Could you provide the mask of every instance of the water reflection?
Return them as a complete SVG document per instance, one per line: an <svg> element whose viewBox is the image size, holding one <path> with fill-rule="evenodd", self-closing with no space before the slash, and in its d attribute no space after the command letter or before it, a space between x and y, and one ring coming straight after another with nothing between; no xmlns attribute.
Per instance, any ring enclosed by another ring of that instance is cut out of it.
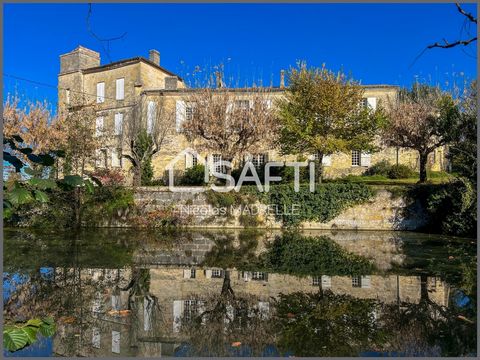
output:
<svg viewBox="0 0 480 360"><path fill-rule="evenodd" d="M270 356L285 355L308 356L354 356L373 353L390 353L406 355L473 355L475 351L475 301L457 290L465 288L460 268L456 262L438 272L433 271L435 259L448 258L451 250L466 246L464 241L451 239L450 248L444 238L437 242L416 234L360 232L325 233L311 232L301 234L316 239L307 250L301 245L290 246L299 239L273 232L238 232L136 233L125 229L79 233L75 238L65 234L39 234L24 231L6 232L4 269L8 273L10 296L5 301L5 319L22 320L45 314L55 317L58 329L53 341L53 354L68 356L229 356ZM411 257L409 251L420 243L426 244L423 256ZM364 260L372 264L370 273L361 272L364 267L349 266ZM273 258L289 266L273 271L268 261ZM305 273L304 269L320 269L324 272ZM298 266L291 266L290 261L298 261ZM348 269L355 269L356 273L348 273Z"/></svg>

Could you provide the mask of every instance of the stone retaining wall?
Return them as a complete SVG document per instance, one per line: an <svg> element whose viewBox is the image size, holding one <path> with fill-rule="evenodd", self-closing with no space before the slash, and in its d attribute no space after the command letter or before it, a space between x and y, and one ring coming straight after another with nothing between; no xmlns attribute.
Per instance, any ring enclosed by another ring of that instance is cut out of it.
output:
<svg viewBox="0 0 480 360"><path fill-rule="evenodd" d="M241 214L254 214L260 227L277 229L282 227L281 222L277 221L271 208L264 204L258 203L252 204L248 209L238 207L231 209L230 216L226 216L227 208L215 208L207 202L205 195L201 192L199 187L183 188L184 192L171 192L165 187L144 187L136 189L135 198L135 203L147 211L169 208L185 220L186 226L213 228L223 227L230 228L242 228ZM426 224L426 214L418 203L408 203L402 196L396 196L388 190L382 189L377 191L375 196L367 202L346 209L333 219L325 223L313 222L306 222L302 224L302 228L307 229L341 230L416 230Z"/></svg>

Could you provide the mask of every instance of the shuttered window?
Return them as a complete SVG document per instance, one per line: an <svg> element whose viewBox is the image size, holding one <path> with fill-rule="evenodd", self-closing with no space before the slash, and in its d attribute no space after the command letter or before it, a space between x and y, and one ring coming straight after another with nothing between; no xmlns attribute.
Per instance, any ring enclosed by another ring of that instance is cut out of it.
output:
<svg viewBox="0 0 480 360"><path fill-rule="evenodd" d="M144 308L144 331L148 331L152 330L152 313L154 304L154 300L150 298L146 297L145 297L143 302Z"/></svg>
<svg viewBox="0 0 480 360"><path fill-rule="evenodd" d="M100 340L101 340L100 336L100 332L99 328L94 327L93 329L92 327L92 347L96 348L100 348L100 344L101 344Z"/></svg>
<svg viewBox="0 0 480 360"><path fill-rule="evenodd" d="M120 332L116 331L112 331L112 353L116 353L119 354L120 352Z"/></svg>
<svg viewBox="0 0 480 360"><path fill-rule="evenodd" d="M118 148L113 148L111 152L111 161L112 167L121 167L121 150L117 149Z"/></svg>
<svg viewBox="0 0 480 360"><path fill-rule="evenodd" d="M100 136L103 135L104 129L104 117L97 117L96 120L96 133L95 131L96 136Z"/></svg>
<svg viewBox="0 0 480 360"><path fill-rule="evenodd" d="M176 130L177 132L181 132L183 125L184 122L187 118L187 107L185 101L180 100L176 100ZM189 112L189 115L192 116L194 112Z"/></svg>
<svg viewBox="0 0 480 360"><path fill-rule="evenodd" d="M99 82L101 83L97 83L97 103L103 103L105 100L105 83L103 82Z"/></svg>
<svg viewBox="0 0 480 360"><path fill-rule="evenodd" d="M116 113L115 116L115 125L114 123L115 128L114 131L115 135L121 135L123 130L123 113Z"/></svg>
<svg viewBox="0 0 480 360"><path fill-rule="evenodd" d="M155 119L156 115L156 105L154 101L149 101L147 107L147 133L150 134L153 132L154 128Z"/></svg>
<svg viewBox="0 0 480 360"><path fill-rule="evenodd" d="M371 154L366 152L362 152L361 154L360 165L362 166L369 167L371 163Z"/></svg>
<svg viewBox="0 0 480 360"><path fill-rule="evenodd" d="M116 100L123 100L124 98L124 78L122 78L116 80Z"/></svg>

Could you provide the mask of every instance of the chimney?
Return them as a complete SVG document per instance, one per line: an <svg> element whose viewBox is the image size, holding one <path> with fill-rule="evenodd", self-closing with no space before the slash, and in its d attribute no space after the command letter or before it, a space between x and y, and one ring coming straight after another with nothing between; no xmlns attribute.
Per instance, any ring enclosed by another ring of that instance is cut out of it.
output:
<svg viewBox="0 0 480 360"><path fill-rule="evenodd" d="M149 51L149 60L157 65L160 65L160 54L157 50L153 49Z"/></svg>
<svg viewBox="0 0 480 360"><path fill-rule="evenodd" d="M222 84L221 73L218 71L215 72L216 78L216 88L222 88Z"/></svg>
<svg viewBox="0 0 480 360"><path fill-rule="evenodd" d="M280 72L280 88L282 88L282 90L285 86L285 71L282 69Z"/></svg>

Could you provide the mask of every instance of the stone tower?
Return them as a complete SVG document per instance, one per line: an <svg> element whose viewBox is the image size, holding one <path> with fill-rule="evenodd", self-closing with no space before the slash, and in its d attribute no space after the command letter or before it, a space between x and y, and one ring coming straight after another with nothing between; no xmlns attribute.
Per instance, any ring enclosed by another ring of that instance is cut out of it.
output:
<svg viewBox="0 0 480 360"><path fill-rule="evenodd" d="M79 101L84 91L83 78L81 70L98 66L100 66L100 55L98 52L79 46L71 52L61 55L60 56L60 72L58 78L58 103L59 109L64 109L67 105L72 105L77 101Z"/></svg>

